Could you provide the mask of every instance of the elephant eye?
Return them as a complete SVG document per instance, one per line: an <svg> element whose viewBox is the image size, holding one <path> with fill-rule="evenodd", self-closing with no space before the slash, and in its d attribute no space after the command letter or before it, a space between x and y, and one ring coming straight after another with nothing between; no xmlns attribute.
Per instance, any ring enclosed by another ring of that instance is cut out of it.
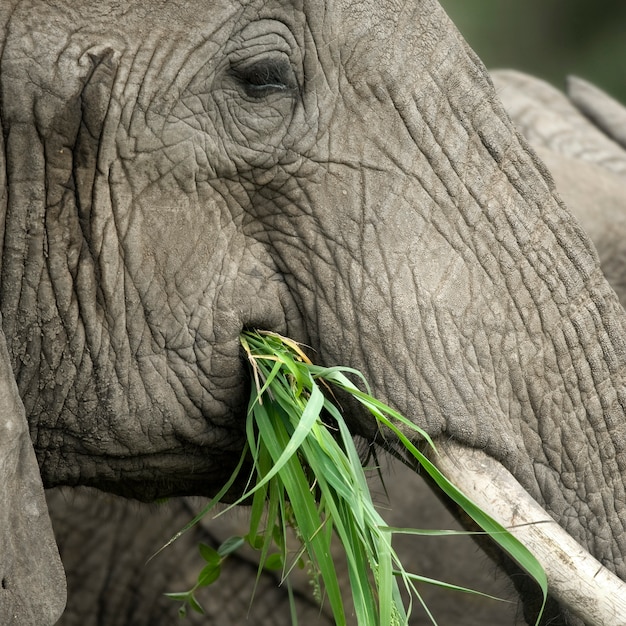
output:
<svg viewBox="0 0 626 626"><path fill-rule="evenodd" d="M285 59L270 59L258 60L251 64L233 66L230 71L242 86L247 96L256 99L260 99L275 93L295 91L297 84L291 64Z"/></svg>

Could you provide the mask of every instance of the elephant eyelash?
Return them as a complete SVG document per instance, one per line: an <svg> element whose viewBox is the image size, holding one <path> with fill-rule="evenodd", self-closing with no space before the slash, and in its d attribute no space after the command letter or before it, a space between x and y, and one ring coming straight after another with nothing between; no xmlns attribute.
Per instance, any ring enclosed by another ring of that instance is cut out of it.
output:
<svg viewBox="0 0 626 626"><path fill-rule="evenodd" d="M243 87L248 97L260 99L274 93L294 91L298 88L291 65L285 60L265 59L245 66L239 65L231 67L231 73Z"/></svg>

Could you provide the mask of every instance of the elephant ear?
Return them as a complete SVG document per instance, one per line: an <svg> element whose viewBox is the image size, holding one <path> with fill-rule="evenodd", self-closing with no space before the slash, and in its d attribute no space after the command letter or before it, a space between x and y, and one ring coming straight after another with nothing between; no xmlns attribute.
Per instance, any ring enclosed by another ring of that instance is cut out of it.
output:
<svg viewBox="0 0 626 626"><path fill-rule="evenodd" d="M515 125L535 149L545 149L568 158L598 166L622 177L626 177L626 108L597 88L581 79L570 77L568 81L568 95L542 80L513 70L499 70L490 73L499 97ZM603 184L596 184L595 188L601 188Z"/></svg>
<svg viewBox="0 0 626 626"><path fill-rule="evenodd" d="M11 367L4 334L0 331L0 624L20 626L45 626L55 624L65 607L66 593L65 576L54 537L45 499L43 487L35 454L30 438L24 410Z"/></svg>

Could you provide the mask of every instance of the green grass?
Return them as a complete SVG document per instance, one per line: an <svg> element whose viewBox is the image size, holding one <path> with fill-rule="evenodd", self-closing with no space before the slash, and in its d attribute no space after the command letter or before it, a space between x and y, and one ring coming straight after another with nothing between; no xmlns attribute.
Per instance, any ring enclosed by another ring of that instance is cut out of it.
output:
<svg viewBox="0 0 626 626"><path fill-rule="evenodd" d="M254 467L245 492L235 504L251 501L249 530L246 536L230 538L216 550L204 544L200 544L200 553L205 563L192 590L166 595L181 602L180 615L184 616L188 609L204 612L195 594L218 579L224 560L245 543L260 551L259 577L264 568L278 570L292 598L289 575L293 567L306 567L311 576L318 601L328 603L337 626L346 624L346 609L331 548L334 535L344 548L351 593L351 608L360 626L406 625L415 600L420 603L435 625L435 620L419 593L416 583L429 583L464 592L479 593L406 571L392 545L393 533L433 534L437 532L390 528L383 520L372 500L358 452L340 411L334 401L333 388L349 393L371 413L387 437L395 437L437 485L536 580L546 598L547 584L543 569L524 546L453 486L412 442L419 439L434 448L433 443L425 432L392 409L370 395L366 380L359 372L345 367L322 368L312 363L296 342L272 333L246 332L240 339L249 360L253 381L246 425L247 443L235 472L217 495L168 545L210 512L233 484L247 457L253 459ZM292 622L297 625L296 609L292 600ZM295 531L297 546L290 539L289 528ZM366 391L359 389L348 376L358 381ZM410 440L404 432L412 432Z"/></svg>

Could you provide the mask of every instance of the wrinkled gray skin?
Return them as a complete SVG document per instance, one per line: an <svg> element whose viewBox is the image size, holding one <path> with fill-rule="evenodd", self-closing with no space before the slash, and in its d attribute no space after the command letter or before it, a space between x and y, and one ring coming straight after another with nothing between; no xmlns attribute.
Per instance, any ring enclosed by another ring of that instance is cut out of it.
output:
<svg viewBox="0 0 626 626"><path fill-rule="evenodd" d="M259 326L282 332L313 346L321 363L345 363L363 370L375 391L434 436L481 448L507 468L560 525L622 579L626 579L625 416L626 316L600 268L590 240L560 202L550 175L509 121L484 70L435 1L308 1L70 2L66 0L9 0L0 6L1 86L3 239L0 296L4 334L17 388L6 382L13 411L0 422L9 437L1 440L2 478L3 543L11 546L1 572L0 608L8 623L51 623L61 610L63 587L37 485L37 467L20 428L26 415L43 485L93 486L146 501L165 496L212 493L222 485L240 451L247 383L237 344L241 328ZM376 426L354 409L349 420L354 433L372 439ZM28 558L38 563L36 588L28 589ZM544 621L568 622L553 604ZM525 605L527 619L534 617L532 600Z"/></svg>
<svg viewBox="0 0 626 626"><path fill-rule="evenodd" d="M241 512L201 525L146 567L145 561L163 541L185 524L199 509L202 503L179 498L159 507L141 507L137 504L95 493L48 492L49 508L68 578L69 598L60 626L170 624L175 620L177 606L160 595L166 591L188 589L201 563L195 549L199 540L215 546L230 535L246 533L246 512ZM608 128L589 123L589 107L581 112L563 94L539 80L512 71L492 73L498 93L514 121L549 166L559 191L598 247L602 267L622 303L626 304L624 241L626 237L626 151L616 143L620 127L626 129L626 109L620 106L621 117ZM510 600L508 604L466 594L457 594L427 586L422 589L427 604L439 623L466 626L522 623L518 605L502 580L495 581L496 569L479 556L474 542L466 538L414 539L398 538L397 545L409 570L486 592ZM274 574L264 573L261 588L249 614L252 582L257 561L254 554L243 554L225 569L219 584L199 596L207 612L206 616L189 615L189 623L235 625L248 618L253 624L290 625L286 590L280 587ZM392 525L425 528L449 528L458 526L447 511L418 477L394 460L384 469L389 500L382 495L383 489L373 481L372 490L378 497L386 521ZM330 614L316 607L305 577L296 579L297 599L300 621L305 624L333 624ZM593 111L600 111L610 100L603 93L594 93ZM417 608L414 623L425 623L425 615ZM590 86L572 81L572 90ZM111 524L103 524L102 519L113 519Z"/></svg>

